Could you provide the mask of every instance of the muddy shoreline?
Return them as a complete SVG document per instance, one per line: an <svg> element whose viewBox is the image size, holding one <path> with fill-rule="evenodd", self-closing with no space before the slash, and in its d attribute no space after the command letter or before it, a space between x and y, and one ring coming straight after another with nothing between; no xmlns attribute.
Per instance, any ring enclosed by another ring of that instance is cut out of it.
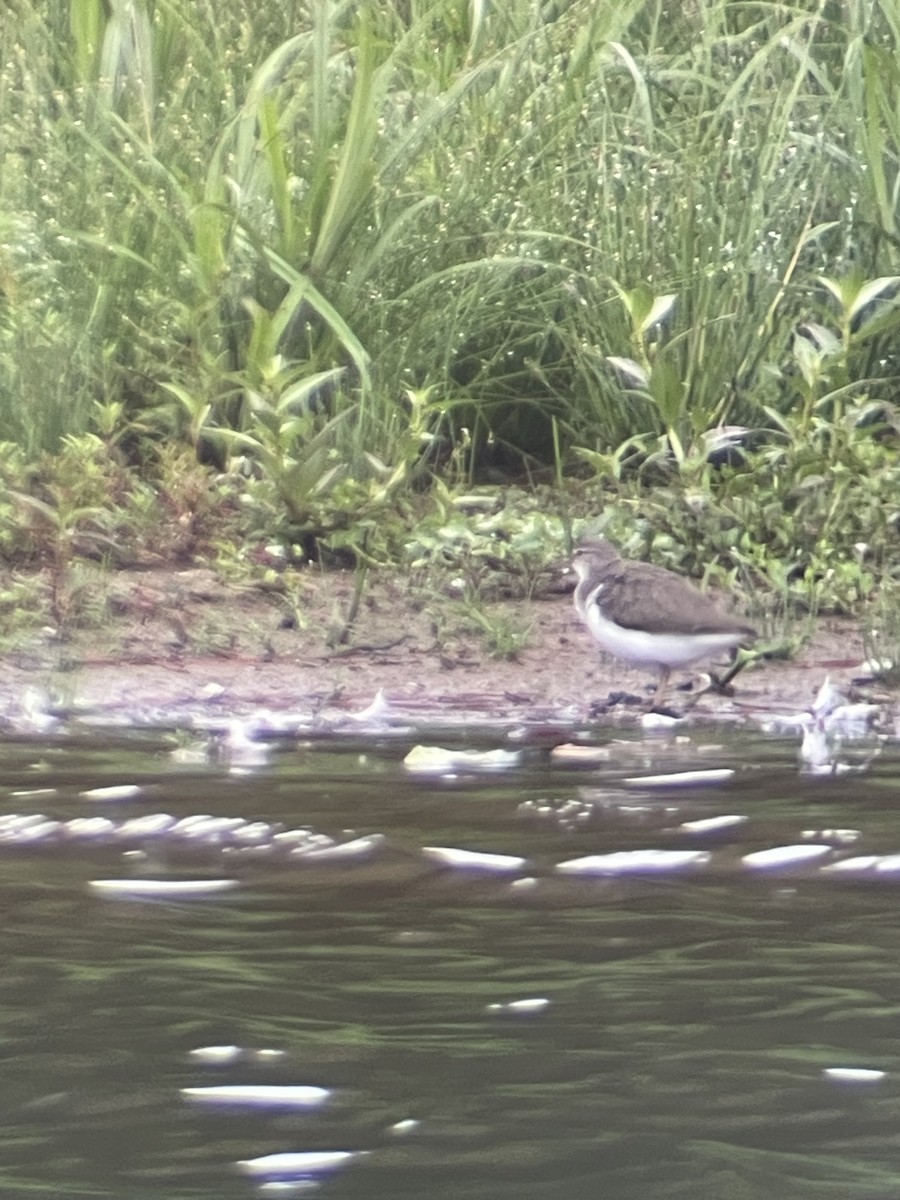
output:
<svg viewBox="0 0 900 1200"><path fill-rule="evenodd" d="M148 711L201 711L228 716L260 711L311 713L364 710L380 690L395 711L421 717L469 713L499 720L625 720L635 717L651 694L651 676L600 654L580 625L567 594L551 594L529 602L499 600L483 608L489 620L529 629L527 643L514 659L490 657L483 634L460 617L459 605L442 596L425 603L401 579L382 577L369 584L348 645L331 645L353 599L353 577L351 573L311 574L288 612L284 598L253 587L226 587L208 570L123 573L111 579L106 607L109 618L96 628L73 628L63 639L49 626L7 653L0 663L0 711L8 717L48 700L55 707L137 720ZM805 647L794 661L761 663L738 675L733 696L706 693L690 710L696 719L751 720L808 709L825 678L848 694L860 676L865 651L858 624L845 618L821 618ZM671 705L679 710L693 693L675 688ZM681 675L678 682L703 687L702 673ZM893 694L876 688L878 700L892 708ZM625 694L631 702L609 704L610 698Z"/></svg>

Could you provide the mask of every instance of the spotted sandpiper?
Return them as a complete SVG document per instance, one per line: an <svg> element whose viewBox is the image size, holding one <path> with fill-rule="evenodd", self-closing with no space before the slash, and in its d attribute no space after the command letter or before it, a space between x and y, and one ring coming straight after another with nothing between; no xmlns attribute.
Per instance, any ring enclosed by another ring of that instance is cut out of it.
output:
<svg viewBox="0 0 900 1200"><path fill-rule="evenodd" d="M629 662L654 667L659 675L654 705L661 706L672 668L683 668L703 658L753 640L758 635L751 625L720 610L716 604L679 575L653 564L623 560L614 546L604 538L584 538L576 549L573 564L579 580L574 595L575 610L603 649Z"/></svg>

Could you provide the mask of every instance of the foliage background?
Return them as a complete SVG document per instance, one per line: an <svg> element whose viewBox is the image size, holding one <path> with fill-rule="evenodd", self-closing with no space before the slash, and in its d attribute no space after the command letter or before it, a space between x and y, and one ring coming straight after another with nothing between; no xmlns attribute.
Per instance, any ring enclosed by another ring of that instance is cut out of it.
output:
<svg viewBox="0 0 900 1200"><path fill-rule="evenodd" d="M460 547L454 494L475 484L555 485L537 507L560 516L548 537L559 549L589 512L632 549L673 565L854 607L894 565L900 490L896 454L898 191L900 187L900 6L895 2L770 3L560 0L381 0L288 2L277 6L161 0L9 0L0 23L0 415L3 467L12 496L0 516L7 556L79 553L85 531L114 545L160 537L160 515L176 523L161 549L190 556L220 537L282 540L312 553L322 539L383 559L448 543Z"/></svg>

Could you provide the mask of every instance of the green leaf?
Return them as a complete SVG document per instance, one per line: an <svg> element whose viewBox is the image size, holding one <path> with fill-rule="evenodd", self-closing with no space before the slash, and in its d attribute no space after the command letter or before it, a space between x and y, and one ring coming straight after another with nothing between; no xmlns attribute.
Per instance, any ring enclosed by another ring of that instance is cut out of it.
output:
<svg viewBox="0 0 900 1200"><path fill-rule="evenodd" d="M665 356L661 355L655 359L650 377L650 394L667 429L671 430L683 416L685 396L684 385L679 372Z"/></svg>
<svg viewBox="0 0 900 1200"><path fill-rule="evenodd" d="M369 355L343 317L314 285L310 279L299 272L272 249L264 248L265 256L275 273L292 287L282 306L294 307L305 301L315 310L331 329L352 359L359 373L364 389L368 390L370 385L369 374Z"/></svg>
<svg viewBox="0 0 900 1200"><path fill-rule="evenodd" d="M888 290L896 289L900 282L900 275L880 277L868 282L859 288L849 308L849 315L852 319L865 307Z"/></svg>
<svg viewBox="0 0 900 1200"><path fill-rule="evenodd" d="M376 86L376 62L374 38L363 28L359 39L353 95L337 168L329 192L327 205L320 226L315 232L310 267L312 273L318 275L326 270L343 241L356 213L371 189L374 176L372 153L376 138L378 114L377 107L380 91Z"/></svg>
<svg viewBox="0 0 900 1200"><path fill-rule="evenodd" d="M653 125L653 115L649 91L645 77L634 58L621 42L615 41L610 41L609 46L619 57L625 65L635 85L635 98L640 117L643 123L645 136L652 139Z"/></svg>
<svg viewBox="0 0 900 1200"><path fill-rule="evenodd" d="M69 11L69 25L75 48L74 57L77 79L84 84L94 78L94 69L101 38L101 33L105 20L105 14L102 0L70 0Z"/></svg>
<svg viewBox="0 0 900 1200"><path fill-rule="evenodd" d="M672 310L677 299L677 294L667 294L654 299L648 311L640 323L640 332L645 335L655 326L663 321Z"/></svg>

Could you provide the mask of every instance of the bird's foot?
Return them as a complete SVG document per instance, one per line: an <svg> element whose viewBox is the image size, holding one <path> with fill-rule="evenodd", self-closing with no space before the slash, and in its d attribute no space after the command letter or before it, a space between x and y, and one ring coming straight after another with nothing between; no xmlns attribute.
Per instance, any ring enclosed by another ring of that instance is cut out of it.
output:
<svg viewBox="0 0 900 1200"><path fill-rule="evenodd" d="M595 700L591 702L588 712L589 718L593 719L606 714L618 706L627 707L639 707L644 703L641 697L622 691L610 692L606 700Z"/></svg>
<svg viewBox="0 0 900 1200"><path fill-rule="evenodd" d="M709 672L709 683L699 691L697 698L710 692L728 697L733 697L736 691L729 681L734 677L735 672L730 671L721 677L712 672Z"/></svg>

